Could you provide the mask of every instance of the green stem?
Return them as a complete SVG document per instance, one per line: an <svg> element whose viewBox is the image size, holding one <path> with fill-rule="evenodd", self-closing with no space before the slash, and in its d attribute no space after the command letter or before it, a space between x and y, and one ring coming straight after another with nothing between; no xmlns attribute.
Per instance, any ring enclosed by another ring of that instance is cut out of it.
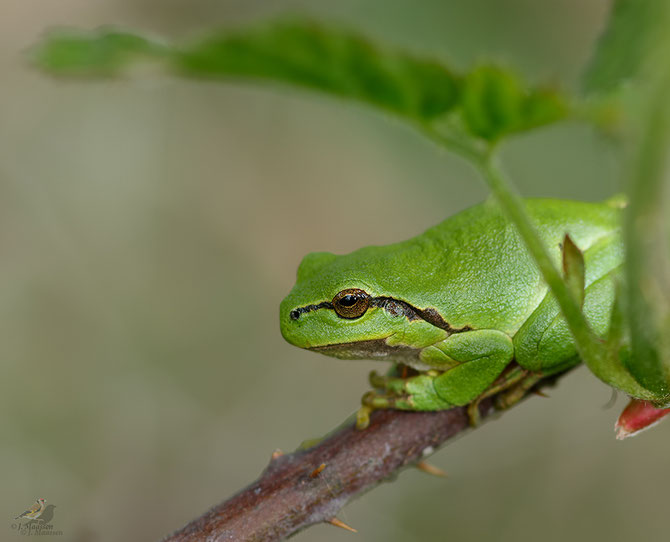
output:
<svg viewBox="0 0 670 542"><path fill-rule="evenodd" d="M478 147L474 141L463 136L453 137L444 134L437 131L432 125L424 123L415 123L414 127L439 146L453 152L472 164L477 164L482 162L485 158L486 153Z"/></svg>
<svg viewBox="0 0 670 542"><path fill-rule="evenodd" d="M670 320L670 252L668 243L668 150L670 143L670 108L667 97L670 90L670 69L657 71L641 101L643 106L634 119L638 121L638 142L633 154L630 184L630 203L627 215L626 234L628 297L633 354L630 369L637 379L660 396L670 395L668 383L670 370L670 341L667 337L667 325ZM670 57L670 51L659 56L666 62Z"/></svg>

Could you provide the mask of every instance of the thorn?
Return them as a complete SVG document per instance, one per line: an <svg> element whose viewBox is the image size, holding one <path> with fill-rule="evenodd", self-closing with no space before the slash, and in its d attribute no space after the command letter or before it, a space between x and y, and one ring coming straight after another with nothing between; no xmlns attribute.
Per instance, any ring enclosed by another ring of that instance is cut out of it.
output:
<svg viewBox="0 0 670 542"><path fill-rule="evenodd" d="M334 517L327 521L329 523L334 526L347 530L351 532L357 533L358 531L340 520L339 519Z"/></svg>
<svg viewBox="0 0 670 542"><path fill-rule="evenodd" d="M550 396L541 390L537 389L533 391L534 394L544 398L550 398Z"/></svg>
<svg viewBox="0 0 670 542"><path fill-rule="evenodd" d="M315 478L326 468L326 464L324 463L322 463L322 464L312 471L310 475L311 478Z"/></svg>
<svg viewBox="0 0 670 542"><path fill-rule="evenodd" d="M281 449L277 449L272 453L271 457L271 461L273 461L284 455L284 453Z"/></svg>
<svg viewBox="0 0 670 542"><path fill-rule="evenodd" d="M425 473L431 475L446 478L447 476L447 472L425 461L419 461L415 466L416 468Z"/></svg>
<svg viewBox="0 0 670 542"><path fill-rule="evenodd" d="M611 392L611 396L609 400L602 406L602 409L605 410L612 408L615 405L618 398L618 394L616 389L612 388Z"/></svg>

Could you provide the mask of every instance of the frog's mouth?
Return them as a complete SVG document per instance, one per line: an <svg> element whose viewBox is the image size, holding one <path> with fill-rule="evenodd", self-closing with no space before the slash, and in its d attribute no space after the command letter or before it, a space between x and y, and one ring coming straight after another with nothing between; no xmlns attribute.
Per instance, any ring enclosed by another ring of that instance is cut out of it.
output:
<svg viewBox="0 0 670 542"><path fill-rule="evenodd" d="M420 349L402 345L388 345L385 339L373 339L346 343L342 343L311 347L308 349L330 356L342 359L362 359L388 361L406 363L410 364L419 360Z"/></svg>

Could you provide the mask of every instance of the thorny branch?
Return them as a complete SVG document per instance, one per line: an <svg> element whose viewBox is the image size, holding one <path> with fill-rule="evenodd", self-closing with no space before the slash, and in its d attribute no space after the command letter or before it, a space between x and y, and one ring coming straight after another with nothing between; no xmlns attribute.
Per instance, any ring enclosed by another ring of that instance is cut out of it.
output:
<svg viewBox="0 0 670 542"><path fill-rule="evenodd" d="M275 453L267 467L256 481L227 500L217 505L167 538L164 542L274 541L283 539L313 524L324 522L332 522L339 510L349 501L395 475L404 467L417 464L446 441L469 429L469 421L465 406L444 411L419 413L390 410L373 413L369 427L363 431L355 430L353 423L344 426L311 447L283 455ZM488 398L479 405L482 419L489 416L495 411L493 398ZM554 378L539 385L543 386L555 382Z"/></svg>

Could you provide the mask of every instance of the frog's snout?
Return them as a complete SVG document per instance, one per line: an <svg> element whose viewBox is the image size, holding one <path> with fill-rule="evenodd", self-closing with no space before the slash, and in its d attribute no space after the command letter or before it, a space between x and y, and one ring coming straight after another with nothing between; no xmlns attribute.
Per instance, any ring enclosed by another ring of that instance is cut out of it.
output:
<svg viewBox="0 0 670 542"><path fill-rule="evenodd" d="M303 347L305 339L300 329L299 321L301 314L300 310L288 303L285 299L280 306L280 331L285 340L291 344L299 347Z"/></svg>

